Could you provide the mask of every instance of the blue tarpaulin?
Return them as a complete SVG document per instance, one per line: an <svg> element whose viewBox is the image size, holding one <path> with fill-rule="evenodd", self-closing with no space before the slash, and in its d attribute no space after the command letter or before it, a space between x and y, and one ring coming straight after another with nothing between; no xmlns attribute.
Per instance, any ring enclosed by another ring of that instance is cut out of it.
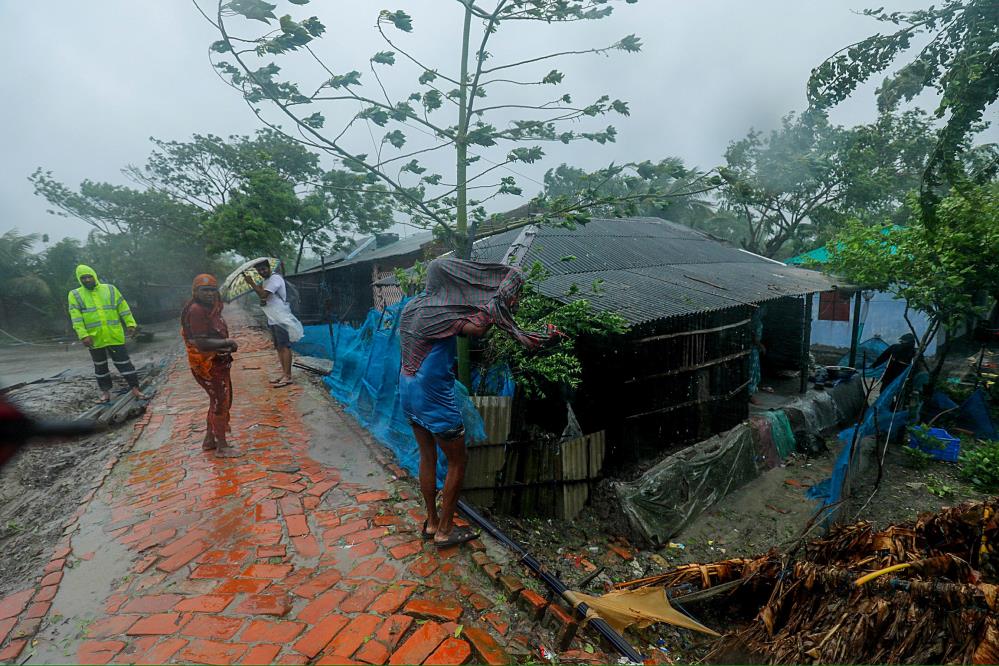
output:
<svg viewBox="0 0 999 666"><path fill-rule="evenodd" d="M345 406L347 413L351 415L381 443L391 450L402 467L414 475L418 475L419 449L409 424L401 411L398 388L401 359L398 328L399 317L405 304L405 300L382 311L372 309L359 329L343 324L334 325L332 342L328 325L306 326L304 338L293 346L298 353L333 359L333 370L324 380L334 398ZM456 393L463 418L468 442L484 442L486 438L484 425L464 386L456 381ZM438 451L437 480L442 483L447 470L443 453Z"/></svg>

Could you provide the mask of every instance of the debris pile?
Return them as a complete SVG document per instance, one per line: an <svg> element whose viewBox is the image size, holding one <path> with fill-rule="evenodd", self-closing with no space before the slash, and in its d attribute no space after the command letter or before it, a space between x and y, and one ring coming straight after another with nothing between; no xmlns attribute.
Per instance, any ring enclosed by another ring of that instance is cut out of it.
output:
<svg viewBox="0 0 999 666"><path fill-rule="evenodd" d="M747 625L721 639L707 660L728 661L734 654L773 663L999 663L999 560L995 551L999 534L999 498L986 502L968 503L879 531L866 521L833 529L829 535L784 554L774 551L756 559L736 559L708 564L691 564L661 575L620 584L621 589L662 586L674 602L703 600L715 592L717 600L726 599L756 613Z"/></svg>

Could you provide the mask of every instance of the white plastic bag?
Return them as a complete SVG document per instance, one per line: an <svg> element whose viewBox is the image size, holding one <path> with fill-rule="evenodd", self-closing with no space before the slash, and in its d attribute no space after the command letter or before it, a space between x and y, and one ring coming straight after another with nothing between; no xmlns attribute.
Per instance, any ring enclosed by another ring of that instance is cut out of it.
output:
<svg viewBox="0 0 999 666"><path fill-rule="evenodd" d="M288 332L289 340L293 343L301 339L304 335L304 329L302 324L293 314L287 302L283 301L280 297L273 296L268 298L262 309L267 316L269 321L281 326Z"/></svg>

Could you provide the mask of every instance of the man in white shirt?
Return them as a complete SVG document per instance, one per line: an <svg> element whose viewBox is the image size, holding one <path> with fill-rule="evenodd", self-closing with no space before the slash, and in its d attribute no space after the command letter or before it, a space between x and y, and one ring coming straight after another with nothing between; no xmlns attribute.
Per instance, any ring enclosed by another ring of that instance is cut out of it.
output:
<svg viewBox="0 0 999 666"><path fill-rule="evenodd" d="M272 272L268 261L263 261L253 266L264 280L259 286L247 272L242 275L247 283L257 294L268 320L268 324L281 366L282 376L269 381L276 388L292 384L291 370L292 366L292 356L291 343L287 329L278 322L274 320L267 306L270 299L279 299L282 303L287 304L288 300L285 280L280 274Z"/></svg>

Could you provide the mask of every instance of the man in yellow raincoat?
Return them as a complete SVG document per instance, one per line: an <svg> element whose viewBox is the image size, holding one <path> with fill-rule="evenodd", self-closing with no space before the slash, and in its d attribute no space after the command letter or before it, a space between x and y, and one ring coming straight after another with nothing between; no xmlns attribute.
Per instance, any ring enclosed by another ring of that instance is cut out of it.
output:
<svg viewBox="0 0 999 666"><path fill-rule="evenodd" d="M76 269L76 277L80 284L79 288L71 290L68 295L68 309L74 331L89 350L94 363L95 373L100 393L99 403L109 402L112 382L108 359L112 361L130 388L132 395L139 399L148 399L140 390L138 377L125 346L126 334L130 336L136 331L136 323L124 298L114 285L100 283L93 268L81 264Z"/></svg>

